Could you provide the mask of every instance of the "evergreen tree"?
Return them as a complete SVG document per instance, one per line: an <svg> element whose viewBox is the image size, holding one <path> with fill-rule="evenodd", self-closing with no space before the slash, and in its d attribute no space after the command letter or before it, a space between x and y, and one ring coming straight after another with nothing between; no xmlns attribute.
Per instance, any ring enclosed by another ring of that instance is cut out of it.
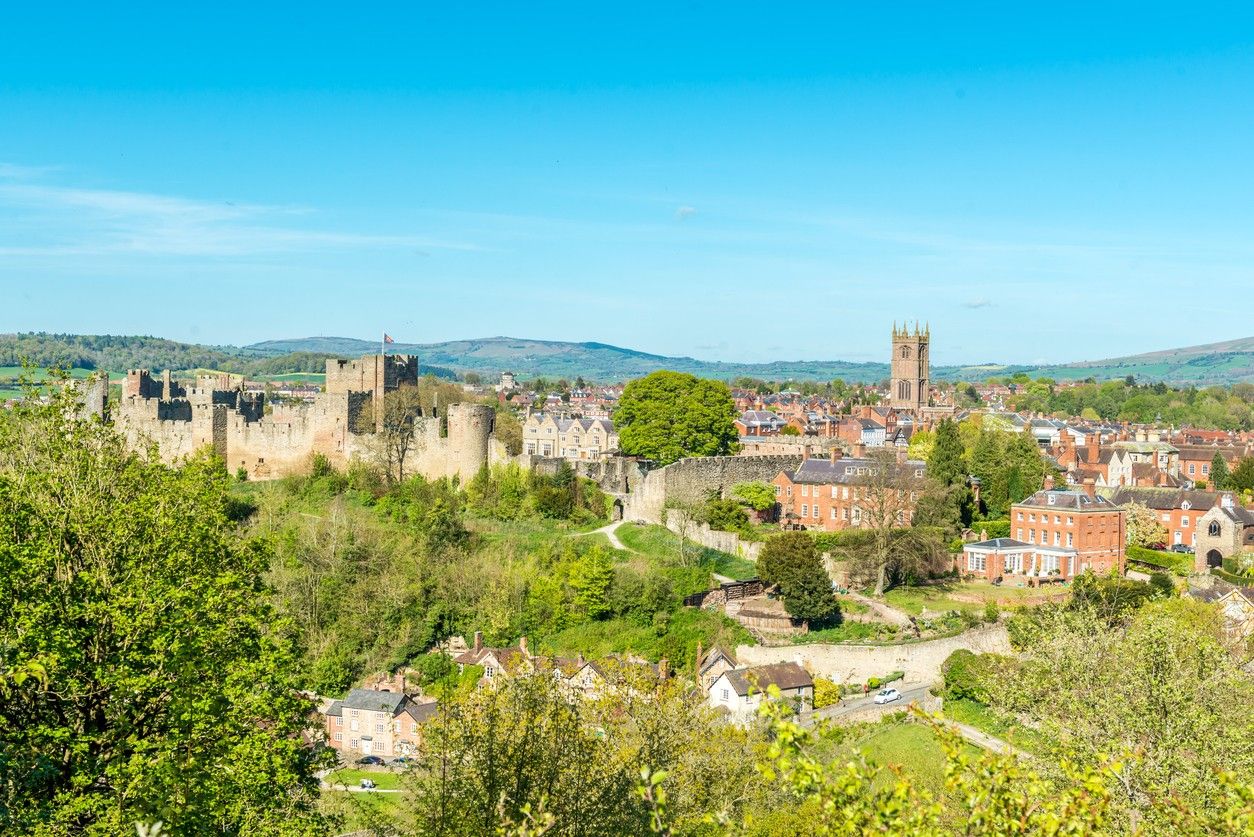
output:
<svg viewBox="0 0 1254 837"><path fill-rule="evenodd" d="M936 427L934 444L927 460L929 477L946 486L965 484L967 470L964 455L964 450L957 426L952 420L946 418Z"/></svg>
<svg viewBox="0 0 1254 837"><path fill-rule="evenodd" d="M1217 490L1227 490L1230 477L1229 469L1226 461L1219 452L1216 452L1211 463L1210 475L1213 488Z"/></svg>

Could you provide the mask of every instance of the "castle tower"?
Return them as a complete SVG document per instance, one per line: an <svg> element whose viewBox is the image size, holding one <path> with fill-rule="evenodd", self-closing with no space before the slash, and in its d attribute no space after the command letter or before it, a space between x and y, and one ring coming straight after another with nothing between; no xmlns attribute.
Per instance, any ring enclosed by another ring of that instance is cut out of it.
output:
<svg viewBox="0 0 1254 837"><path fill-rule="evenodd" d="M894 322L892 337L890 404L894 409L918 412L927 406L930 386L929 361L930 327L920 330L917 321L912 329L904 324L899 330Z"/></svg>
<svg viewBox="0 0 1254 837"><path fill-rule="evenodd" d="M448 426L446 472L460 477L463 485L473 478L489 462L490 438L493 428L495 412L490 406L463 403L449 405L446 410Z"/></svg>

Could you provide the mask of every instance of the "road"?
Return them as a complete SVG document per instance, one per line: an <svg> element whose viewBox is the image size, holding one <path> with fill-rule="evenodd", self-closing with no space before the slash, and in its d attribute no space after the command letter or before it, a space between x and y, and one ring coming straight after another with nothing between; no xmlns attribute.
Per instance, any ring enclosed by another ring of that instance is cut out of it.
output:
<svg viewBox="0 0 1254 837"><path fill-rule="evenodd" d="M878 706L874 703L874 692L864 697L843 700L838 703L813 712L804 723L811 724L823 719L836 720L859 711L875 708L886 714L895 711L904 711L909 704L915 701L920 701L927 696L930 685L919 685L902 690L900 699L891 703Z"/></svg>
<svg viewBox="0 0 1254 837"><path fill-rule="evenodd" d="M841 718L870 709L877 710L884 715L897 711L904 711L912 702L921 701L929 693L930 685L919 685L902 690L900 699L887 704L874 705L874 695L842 701L837 704L813 712L801 720L802 725L811 726L822 720L839 722ZM953 729L965 740L981 748L1003 755L1011 754L1031 758L1031 754L1017 748L1005 741L971 726L940 718L940 722Z"/></svg>

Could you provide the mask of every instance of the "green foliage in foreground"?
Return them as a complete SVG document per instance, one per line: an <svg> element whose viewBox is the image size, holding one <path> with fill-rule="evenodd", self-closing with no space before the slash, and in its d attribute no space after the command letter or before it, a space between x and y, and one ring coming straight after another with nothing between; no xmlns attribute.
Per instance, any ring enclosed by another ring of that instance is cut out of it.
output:
<svg viewBox="0 0 1254 837"><path fill-rule="evenodd" d="M236 536L228 494L229 478L218 461L198 458L175 470L127 453L118 437L97 423L68 420L62 402L44 406L24 404L0 416L0 833L134 835L136 823L162 820L174 834L320 835L328 828L316 811L318 758L300 738L313 705L298 692L295 651L261 581L269 556L262 543Z"/></svg>

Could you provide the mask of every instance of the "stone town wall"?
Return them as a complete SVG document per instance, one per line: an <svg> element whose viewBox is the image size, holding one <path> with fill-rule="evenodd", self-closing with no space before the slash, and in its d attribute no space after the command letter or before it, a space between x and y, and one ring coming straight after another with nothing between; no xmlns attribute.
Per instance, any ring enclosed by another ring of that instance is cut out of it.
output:
<svg viewBox="0 0 1254 837"><path fill-rule="evenodd" d="M667 514L665 524L670 530L706 547L742 557L756 562L763 547L763 542L744 541L735 533L711 529L708 524L685 522L683 514Z"/></svg>
<svg viewBox="0 0 1254 837"><path fill-rule="evenodd" d="M992 625L971 630L957 636L922 642L880 646L835 644L814 644L771 647L739 645L735 651L740 666L751 666L782 662L797 662L816 676L821 676L837 682L864 682L871 677L884 675L894 671L904 671L906 683L931 683L940 681L940 666L952 652L961 648L978 653L1012 653L1007 632L1003 625Z"/></svg>
<svg viewBox="0 0 1254 837"><path fill-rule="evenodd" d="M756 481L771 482L781 470L796 468L802 460L801 455L791 456L741 456L703 457L684 459L647 473L626 499L624 517L628 520L642 520L652 523L662 523L664 510L668 504L678 504L696 507L701 506L712 493L725 497L733 486L739 483Z"/></svg>

